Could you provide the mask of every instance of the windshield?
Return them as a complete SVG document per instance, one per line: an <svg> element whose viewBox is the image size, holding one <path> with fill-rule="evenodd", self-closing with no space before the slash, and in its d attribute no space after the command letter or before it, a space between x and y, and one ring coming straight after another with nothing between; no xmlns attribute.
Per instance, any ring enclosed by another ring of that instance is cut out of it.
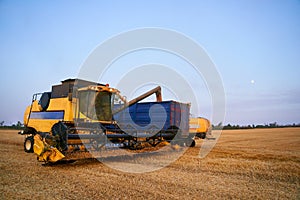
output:
<svg viewBox="0 0 300 200"><path fill-rule="evenodd" d="M78 98L79 102L79 118L88 118L92 120L105 121L111 121L112 119L111 101L112 97L112 93L104 91L98 92L90 90L86 91L83 91L79 92Z"/></svg>

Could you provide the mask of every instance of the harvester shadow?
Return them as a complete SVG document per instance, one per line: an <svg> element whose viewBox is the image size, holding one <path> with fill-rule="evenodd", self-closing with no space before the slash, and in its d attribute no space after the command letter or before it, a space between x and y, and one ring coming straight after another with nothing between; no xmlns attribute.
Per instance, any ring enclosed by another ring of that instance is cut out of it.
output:
<svg viewBox="0 0 300 200"><path fill-rule="evenodd" d="M158 152L143 152L139 153L132 153L124 155L112 155L104 157L97 157L95 158L101 162L121 162L134 160L138 159L149 158L149 156L160 156L164 155L164 153Z"/></svg>
<svg viewBox="0 0 300 200"><path fill-rule="evenodd" d="M90 165L100 163L96 158L86 158L82 159L78 159L62 160L58 161L54 163L46 163L42 164L42 166L47 167L68 167L73 166Z"/></svg>
<svg viewBox="0 0 300 200"><path fill-rule="evenodd" d="M132 163L150 162L156 159L166 159L171 156L170 155L171 152L176 153L180 153L180 150L174 151L167 151L159 152L155 151L147 152L138 152L140 153L135 152L119 155L112 155L98 156L87 158L61 160L54 163L48 163L42 164L43 166L48 167L46 166L55 167L72 166L91 165L100 164L102 165L109 162L110 163Z"/></svg>

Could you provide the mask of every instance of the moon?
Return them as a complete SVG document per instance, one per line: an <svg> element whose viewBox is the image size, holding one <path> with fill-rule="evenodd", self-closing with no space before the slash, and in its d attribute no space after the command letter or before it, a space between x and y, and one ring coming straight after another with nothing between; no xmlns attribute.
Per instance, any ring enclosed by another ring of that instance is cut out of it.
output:
<svg viewBox="0 0 300 200"><path fill-rule="evenodd" d="M250 81L252 85L253 83L254 85L255 81L253 79Z"/></svg>

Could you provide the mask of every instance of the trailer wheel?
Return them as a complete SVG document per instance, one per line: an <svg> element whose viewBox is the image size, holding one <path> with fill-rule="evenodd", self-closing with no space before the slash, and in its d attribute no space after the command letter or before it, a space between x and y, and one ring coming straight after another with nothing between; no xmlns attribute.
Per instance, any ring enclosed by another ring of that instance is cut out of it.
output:
<svg viewBox="0 0 300 200"><path fill-rule="evenodd" d="M30 136L26 138L24 142L24 151L28 153L33 153L33 150L34 140L33 136Z"/></svg>

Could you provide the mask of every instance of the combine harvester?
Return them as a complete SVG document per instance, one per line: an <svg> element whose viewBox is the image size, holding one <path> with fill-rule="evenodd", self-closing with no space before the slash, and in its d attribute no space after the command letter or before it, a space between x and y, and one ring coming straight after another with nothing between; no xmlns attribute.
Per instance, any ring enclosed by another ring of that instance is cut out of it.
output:
<svg viewBox="0 0 300 200"><path fill-rule="evenodd" d="M156 146L163 142L170 142L173 144L195 146L195 137L205 138L202 132L197 132L201 124L192 120L194 130L190 131L189 126L190 104L182 103L174 101L162 101L161 90L159 86L128 102L120 93L117 89L101 84L84 80L76 79L66 79L61 84L52 86L52 92L37 93L33 95L32 104L27 107L24 116L24 121L25 129L18 134L25 135L24 148L25 152L37 154L39 161L50 162L56 162L63 159L70 153L86 151L100 151L104 148L118 147L132 149L140 149L146 146ZM156 102L138 102L156 93ZM161 109L151 109L158 106Z"/></svg>

